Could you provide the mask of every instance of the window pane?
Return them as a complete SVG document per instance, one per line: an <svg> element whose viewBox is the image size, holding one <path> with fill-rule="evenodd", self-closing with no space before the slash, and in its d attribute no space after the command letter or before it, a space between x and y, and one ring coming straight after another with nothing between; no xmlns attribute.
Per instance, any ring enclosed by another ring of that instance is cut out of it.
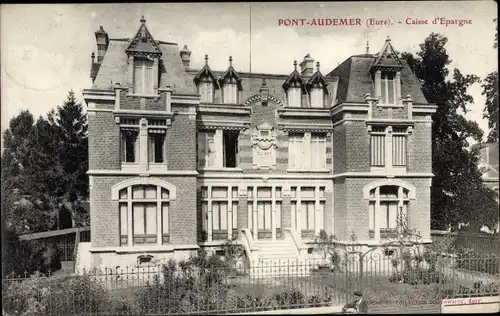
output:
<svg viewBox="0 0 500 316"><path fill-rule="evenodd" d="M295 198L297 197L296 192L297 194L297 187L291 187L291 198Z"/></svg>
<svg viewBox="0 0 500 316"><path fill-rule="evenodd" d="M151 199L156 199L157 187L152 185L147 185L149 186L145 186L146 192L146 193L145 197Z"/></svg>
<svg viewBox="0 0 500 316"><path fill-rule="evenodd" d="M383 198L397 198L398 196L398 187L396 186L381 186L380 189L380 197Z"/></svg>
<svg viewBox="0 0 500 316"><path fill-rule="evenodd" d="M397 202L395 202L389 204L389 228L396 228L397 217L398 213L398 206Z"/></svg>
<svg viewBox="0 0 500 316"><path fill-rule="evenodd" d="M374 230L375 211L375 205L374 203L370 203L368 207L369 219L369 230Z"/></svg>
<svg viewBox="0 0 500 316"><path fill-rule="evenodd" d="M146 234L156 234L157 232L157 221L156 204L147 204L146 207Z"/></svg>
<svg viewBox="0 0 500 316"><path fill-rule="evenodd" d="M133 207L133 222L134 228L133 226L134 231L134 235L143 234L145 233L144 211L144 205L142 204L134 204Z"/></svg>
<svg viewBox="0 0 500 316"><path fill-rule="evenodd" d="M137 57L134 61L134 80L134 93L137 94L142 94L143 92L143 63L144 63L143 59L139 59Z"/></svg>
<svg viewBox="0 0 500 316"><path fill-rule="evenodd" d="M281 202L276 202L276 228L281 228L281 219L282 213L281 206Z"/></svg>
<svg viewBox="0 0 500 316"><path fill-rule="evenodd" d="M208 187L201 187L201 195L203 199L204 197L204 199L208 198Z"/></svg>
<svg viewBox="0 0 500 316"><path fill-rule="evenodd" d="M385 164L385 136L383 135L372 135L371 138L371 165L374 166L384 166Z"/></svg>
<svg viewBox="0 0 500 316"><path fill-rule="evenodd" d="M301 198L315 198L315 188L313 187L302 187L301 190Z"/></svg>
<svg viewBox="0 0 500 316"><path fill-rule="evenodd" d="M381 203L379 207L379 211L378 209L376 213L377 218L377 222L380 223L379 227L382 228L388 228L388 205L385 203Z"/></svg>
<svg viewBox="0 0 500 316"><path fill-rule="evenodd" d="M238 187L233 187L232 190L232 198L238 198Z"/></svg>
<svg viewBox="0 0 500 316"><path fill-rule="evenodd" d="M265 220L265 229L267 230L271 230L271 218L272 220L271 213L271 202L265 202L265 214L264 212Z"/></svg>
<svg viewBox="0 0 500 316"><path fill-rule="evenodd" d="M140 199L145 197L144 194L144 187L140 185L137 185L132 187L132 198L135 199Z"/></svg>
<svg viewBox="0 0 500 316"><path fill-rule="evenodd" d="M248 198L253 198L253 187L247 187L247 194Z"/></svg>
<svg viewBox="0 0 500 316"><path fill-rule="evenodd" d="M232 222L232 228L234 229L238 228L237 224L238 214L238 202L233 202L232 205L232 217L233 215Z"/></svg>
<svg viewBox="0 0 500 316"><path fill-rule="evenodd" d="M149 145L148 151L149 162L160 163L164 163L165 161L164 157L165 149L165 139L166 135L161 133L150 133L148 139L149 140L148 147Z"/></svg>
<svg viewBox="0 0 500 316"><path fill-rule="evenodd" d="M320 205L319 211L319 215L318 213L319 218L318 222L319 228L320 230L326 228L324 227L325 217L324 219L325 202L323 201L321 201L319 207Z"/></svg>
<svg viewBox="0 0 500 316"><path fill-rule="evenodd" d="M208 223L207 219L208 209L208 202L202 202L201 207L202 208L201 210L202 230L206 232L208 231Z"/></svg>
<svg viewBox="0 0 500 316"><path fill-rule="evenodd" d="M227 192L228 188L226 187L213 187L212 190L212 197L215 198L227 198L228 196Z"/></svg>
<svg viewBox="0 0 500 316"><path fill-rule="evenodd" d="M119 193L119 199L127 199L127 188L120 190Z"/></svg>
<svg viewBox="0 0 500 316"><path fill-rule="evenodd" d="M169 191L167 189L163 188L161 189L162 195L162 197L160 198L165 199L169 199Z"/></svg>
<svg viewBox="0 0 500 316"><path fill-rule="evenodd" d="M282 189L281 187L277 187L276 186L275 191L276 198L281 198L282 196Z"/></svg>
<svg viewBox="0 0 500 316"><path fill-rule="evenodd" d="M206 85L206 102L211 103L213 102L213 84L211 83L205 83Z"/></svg>
<svg viewBox="0 0 500 316"><path fill-rule="evenodd" d="M325 198L325 187L320 187L319 192L320 198Z"/></svg>
<svg viewBox="0 0 500 316"><path fill-rule="evenodd" d="M292 228L296 230L297 228L297 219L298 221L297 214L297 202L291 202L291 210L292 224Z"/></svg>
<svg viewBox="0 0 500 316"><path fill-rule="evenodd" d="M211 167L215 165L215 152L216 154L214 135L215 137L215 133L208 133L206 134L207 144L206 146L207 150L206 156L205 158L207 167Z"/></svg>
<svg viewBox="0 0 500 316"><path fill-rule="evenodd" d="M248 214L248 228L253 229L253 204L252 202L248 202L247 206Z"/></svg>
<svg viewBox="0 0 500 316"><path fill-rule="evenodd" d="M315 227L315 206L314 202L309 202L307 203L308 221L308 229L314 229Z"/></svg>
<svg viewBox="0 0 500 316"><path fill-rule="evenodd" d="M258 206L257 204L258 210L258 228L259 230L263 230L264 228L265 214L264 203L262 202L258 202Z"/></svg>
<svg viewBox="0 0 500 316"><path fill-rule="evenodd" d="M393 138L393 165L396 166L405 166L406 164L406 136L404 135L394 135Z"/></svg>
<svg viewBox="0 0 500 316"><path fill-rule="evenodd" d="M271 198L272 194L272 188L270 187L259 187L257 191L257 197L260 198Z"/></svg>
<svg viewBox="0 0 500 316"><path fill-rule="evenodd" d="M227 202L220 202L220 224L221 230L227 230L228 226L228 207Z"/></svg>
<svg viewBox="0 0 500 316"><path fill-rule="evenodd" d="M207 146L206 148L207 142L207 137L206 133L202 132L198 132L198 162L200 167L204 167L207 166Z"/></svg>
<svg viewBox="0 0 500 316"><path fill-rule="evenodd" d="M122 152L122 162L138 162L137 152L138 150L138 144L137 140L138 132L135 130L122 130L121 146Z"/></svg>
<svg viewBox="0 0 500 316"><path fill-rule="evenodd" d="M128 217L127 210L128 212L127 204L125 203L121 203L120 206L120 235L127 235L128 227Z"/></svg>
<svg viewBox="0 0 500 316"><path fill-rule="evenodd" d="M218 203L217 202L213 202L212 205L212 225L213 230L220 230L220 207Z"/></svg>
<svg viewBox="0 0 500 316"><path fill-rule="evenodd" d="M169 204L167 203L162 203L162 234L169 234Z"/></svg>

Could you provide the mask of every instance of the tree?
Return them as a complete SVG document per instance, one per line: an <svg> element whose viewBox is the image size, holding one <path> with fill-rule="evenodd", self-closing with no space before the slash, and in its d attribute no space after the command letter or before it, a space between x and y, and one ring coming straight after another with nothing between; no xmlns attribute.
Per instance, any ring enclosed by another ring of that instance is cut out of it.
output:
<svg viewBox="0 0 500 316"><path fill-rule="evenodd" d="M447 38L439 34L431 33L420 46L420 51L414 56L410 53L402 53L404 57L421 83L423 93L429 102L437 105L437 112L433 115L432 144L433 172L434 176L431 191L431 228L436 229L458 228L460 223L469 223L480 228L483 224L491 228L497 216L497 205L490 189L484 186L478 166L479 153L477 149L468 150L470 138L480 143L483 133L477 123L466 119L464 115L468 112L468 104L473 102L472 96L468 94L468 88L473 84L479 82L479 78L474 75L463 75L458 69L454 69L450 79L447 78L449 74L447 67L451 62L445 48Z"/></svg>
<svg viewBox="0 0 500 316"><path fill-rule="evenodd" d="M485 97L485 106L483 112L483 118L486 118L488 121L488 127L490 128L490 132L488 136L488 141L493 142L498 141L499 137L499 118L498 89L498 72L494 71L487 75L482 85L483 91L482 93ZM497 35L498 25L497 23L493 48L497 49L498 45L498 39ZM494 18L494 22L498 21Z"/></svg>
<svg viewBox="0 0 500 316"><path fill-rule="evenodd" d="M77 102L71 90L64 104L49 112L46 119L39 117L35 122L31 113L24 111L10 121L9 127L4 133L5 150L2 154L2 211L5 216L8 227L18 234L30 233L87 224L88 220L85 204L88 199L88 182L86 174L88 164L87 145L87 121L81 105ZM65 212L69 213L69 223L61 226L60 219Z"/></svg>

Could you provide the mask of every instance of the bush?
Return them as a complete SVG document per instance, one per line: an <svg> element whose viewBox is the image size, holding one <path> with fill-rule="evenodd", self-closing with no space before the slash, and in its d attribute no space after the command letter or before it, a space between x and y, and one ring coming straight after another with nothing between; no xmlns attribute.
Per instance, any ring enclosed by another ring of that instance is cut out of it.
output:
<svg viewBox="0 0 500 316"><path fill-rule="evenodd" d="M20 282L14 282L9 285L7 289L3 291L4 303L4 309L7 313L15 315L33 316L42 315L66 315L92 313L105 310L109 304L108 296L101 285L93 281L87 276L45 277L37 273L30 278Z"/></svg>
<svg viewBox="0 0 500 316"><path fill-rule="evenodd" d="M456 264L457 267L474 271L495 274L499 273L499 264L500 258L496 255L482 255L472 250L466 249L462 249L457 253Z"/></svg>

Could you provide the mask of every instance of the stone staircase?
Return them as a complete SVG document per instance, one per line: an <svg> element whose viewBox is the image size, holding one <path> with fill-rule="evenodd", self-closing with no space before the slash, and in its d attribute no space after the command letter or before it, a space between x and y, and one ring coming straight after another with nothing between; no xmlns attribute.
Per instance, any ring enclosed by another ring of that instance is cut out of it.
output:
<svg viewBox="0 0 500 316"><path fill-rule="evenodd" d="M300 259L298 250L295 242L291 239L281 239L277 240L263 240L253 241L258 248L258 259L251 264L251 270L250 275L255 278L267 278L293 276L304 276L310 274L310 267L306 266L303 260Z"/></svg>

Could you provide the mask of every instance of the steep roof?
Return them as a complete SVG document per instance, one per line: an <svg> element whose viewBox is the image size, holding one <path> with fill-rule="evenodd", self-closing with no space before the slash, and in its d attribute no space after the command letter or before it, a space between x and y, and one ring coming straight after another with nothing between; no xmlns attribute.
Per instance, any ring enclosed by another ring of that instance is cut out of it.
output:
<svg viewBox="0 0 500 316"><path fill-rule="evenodd" d="M208 64L208 55L205 55L205 64L203 68L198 72L194 78L194 82L196 83L200 82L203 78L210 78L211 80L215 80L215 76L212 71Z"/></svg>
<svg viewBox="0 0 500 316"><path fill-rule="evenodd" d="M242 88L241 85L241 83L242 79L238 73L234 68L232 65L232 58L230 55L229 59L229 63L230 63L228 68L218 79L221 84L223 84L225 80L226 80L229 78L234 78L236 81L239 87Z"/></svg>
<svg viewBox="0 0 500 316"><path fill-rule="evenodd" d="M305 83L305 81L297 70L297 62L295 59L294 64L294 70L288 77L283 84L282 87L286 90L291 86L295 84L296 82L299 86L303 86Z"/></svg>
<svg viewBox="0 0 500 316"><path fill-rule="evenodd" d="M153 38L151 34L147 28L145 22L144 15L141 19L141 25L133 39L131 40L129 45L126 49L127 53L144 53L161 54L161 51L158 45Z"/></svg>
<svg viewBox="0 0 500 316"><path fill-rule="evenodd" d="M119 83L125 87L128 80L128 62L127 55L125 51L129 45L128 39L110 39L110 43L92 87L98 89L111 89L117 83ZM165 87L168 85L174 88L179 93L193 93L194 89L194 84L191 77L187 77L179 52L179 48L177 44L161 42L157 42L159 48L162 54L160 68L160 78L159 87Z"/></svg>
<svg viewBox="0 0 500 316"><path fill-rule="evenodd" d="M332 71L325 77L338 76L339 80L337 91L337 96L340 102L364 102L364 96L368 93L374 94L374 84L370 72L370 68L375 59L373 55L367 54L362 55L355 55L350 57ZM401 70L401 96L410 95L414 103L419 104L426 104L428 103L421 90L420 83L405 61L401 60L403 68Z"/></svg>

